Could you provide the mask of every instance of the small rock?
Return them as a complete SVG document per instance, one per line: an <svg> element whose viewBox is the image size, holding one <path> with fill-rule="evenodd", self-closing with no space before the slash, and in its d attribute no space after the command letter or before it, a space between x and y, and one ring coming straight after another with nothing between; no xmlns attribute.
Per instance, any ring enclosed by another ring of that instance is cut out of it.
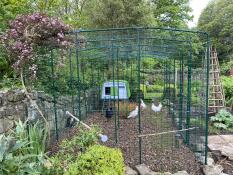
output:
<svg viewBox="0 0 233 175"><path fill-rule="evenodd" d="M6 111L5 109L6 115L15 115L17 112L14 105L10 106L7 106L7 107Z"/></svg>
<svg viewBox="0 0 233 175"><path fill-rule="evenodd" d="M140 175L155 175L155 172L154 172L148 168L145 164L141 164L134 167L136 168L136 169Z"/></svg>
<svg viewBox="0 0 233 175"><path fill-rule="evenodd" d="M12 128L13 128L14 124L14 121L9 120L5 119L0 119L0 134L4 133L5 132L6 132Z"/></svg>
<svg viewBox="0 0 233 175"><path fill-rule="evenodd" d="M16 90L14 91L9 91L8 93L7 100L10 102L17 102L22 100L25 98L25 94L24 91L20 90Z"/></svg>
<svg viewBox="0 0 233 175"><path fill-rule="evenodd" d="M214 165L215 163L213 158L209 157L207 159L207 165ZM197 160L202 163L205 163L205 156L199 156L201 157L197 157Z"/></svg>
<svg viewBox="0 0 233 175"><path fill-rule="evenodd" d="M20 104L20 105L15 106L16 111L24 111L25 109L25 105L24 104Z"/></svg>
<svg viewBox="0 0 233 175"><path fill-rule="evenodd" d="M162 173L160 172L156 172L152 175L173 175L169 172L166 172Z"/></svg>
<svg viewBox="0 0 233 175"><path fill-rule="evenodd" d="M125 175L138 175L138 173L134 170L128 166L126 166L126 168Z"/></svg>
<svg viewBox="0 0 233 175"><path fill-rule="evenodd" d="M213 158L209 157L207 159L207 165L214 165L215 163Z"/></svg>
<svg viewBox="0 0 233 175"><path fill-rule="evenodd" d="M37 100L38 98L38 92L36 91L31 91L33 92L29 93L30 98L33 100Z"/></svg>
<svg viewBox="0 0 233 175"><path fill-rule="evenodd" d="M197 158L199 158L203 155L200 153L199 153L196 152L194 153Z"/></svg>
<svg viewBox="0 0 233 175"><path fill-rule="evenodd" d="M220 175L222 172L223 171L223 167L220 165L206 165L203 167L203 171L205 175Z"/></svg>
<svg viewBox="0 0 233 175"><path fill-rule="evenodd" d="M5 111L0 110L0 119L6 116L6 115Z"/></svg>
<svg viewBox="0 0 233 175"><path fill-rule="evenodd" d="M221 153L223 155L229 158L229 160L233 160L233 148L229 146L222 146Z"/></svg>
<svg viewBox="0 0 233 175"><path fill-rule="evenodd" d="M37 110L36 112L36 110L32 108L28 108L28 115L27 119L30 121L34 121L39 118L39 114Z"/></svg>
<svg viewBox="0 0 233 175"><path fill-rule="evenodd" d="M172 175L190 175L185 171L179 171L176 173Z"/></svg>
<svg viewBox="0 0 233 175"><path fill-rule="evenodd" d="M10 120L13 120L15 117L11 115L10 115L6 117Z"/></svg>
<svg viewBox="0 0 233 175"><path fill-rule="evenodd" d="M0 107L3 106L4 100L3 102L3 97L0 93Z"/></svg>

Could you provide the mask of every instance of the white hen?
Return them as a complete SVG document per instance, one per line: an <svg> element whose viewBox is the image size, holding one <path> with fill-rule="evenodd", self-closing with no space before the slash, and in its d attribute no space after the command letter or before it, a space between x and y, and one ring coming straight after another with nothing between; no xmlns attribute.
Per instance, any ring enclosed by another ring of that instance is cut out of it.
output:
<svg viewBox="0 0 233 175"><path fill-rule="evenodd" d="M158 106L155 106L153 102L151 108L154 112L160 112L162 108L162 104L160 102Z"/></svg>
<svg viewBox="0 0 233 175"><path fill-rule="evenodd" d="M140 105L143 110L146 109L146 105L142 99L140 99L141 101L141 105Z"/></svg>
<svg viewBox="0 0 233 175"><path fill-rule="evenodd" d="M128 117L126 118L135 118L138 114L138 106L136 106L135 110L131 111Z"/></svg>

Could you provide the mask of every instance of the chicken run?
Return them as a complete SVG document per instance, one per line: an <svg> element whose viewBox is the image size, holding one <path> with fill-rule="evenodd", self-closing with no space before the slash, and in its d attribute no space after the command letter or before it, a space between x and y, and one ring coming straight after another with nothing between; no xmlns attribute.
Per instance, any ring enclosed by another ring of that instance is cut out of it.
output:
<svg viewBox="0 0 233 175"><path fill-rule="evenodd" d="M173 29L153 28L135 28L102 29L72 31L69 35L75 42L68 50L66 72L56 67L56 60L52 65L53 75L59 72L59 76L53 76L49 80L56 89L55 101L62 94L59 77L66 78L66 93L72 97L71 113L89 125L98 125L109 139L105 144L109 146L121 148L124 154L126 164L133 165L145 163L154 170L171 171L186 169L190 172L198 172L198 162L207 163L208 109L208 80L210 48L209 36L206 32ZM56 128L57 140L63 130ZM53 61L58 52L54 51L52 57Z"/></svg>

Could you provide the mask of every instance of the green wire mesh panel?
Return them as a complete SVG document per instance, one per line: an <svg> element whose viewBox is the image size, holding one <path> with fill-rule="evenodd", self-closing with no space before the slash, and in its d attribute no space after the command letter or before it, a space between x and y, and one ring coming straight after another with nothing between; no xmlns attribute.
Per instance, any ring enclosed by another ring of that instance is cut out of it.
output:
<svg viewBox="0 0 233 175"><path fill-rule="evenodd" d="M44 85L44 91L52 96L53 107L49 112L54 114L48 116L57 139L61 136L65 128L73 125L72 121L65 115L66 109L87 123L99 126L109 138L107 145L121 148L125 156L125 163L132 166L144 162L156 171L169 171L173 172L185 169L190 172L194 171L192 167L198 164L194 161L194 157L203 163L207 162L208 106L208 87L209 39L207 33L172 29L150 28L123 28L121 29L86 30L73 31L69 34L74 43L67 51L66 58L61 66L56 58L61 55L59 50L44 51L43 62L39 74L40 83ZM61 97L68 97L67 103L60 105ZM57 117L60 113L64 113L64 120ZM35 83L35 87L42 87ZM50 72L45 75L45 71ZM143 107L144 102L147 107Z"/></svg>
<svg viewBox="0 0 233 175"><path fill-rule="evenodd" d="M99 125L102 129L110 138L108 145L120 147L124 153L126 163L130 165L135 165L140 162L144 162L148 164L155 170L179 170L181 164L186 164L187 170L190 162L186 160L195 155L197 159L202 160L205 164L207 153L207 140L208 120L207 116L208 82L209 40L207 33L171 29L149 28L126 28L122 29L86 30L74 31L71 35L75 40L75 46L70 49L71 73L71 89L75 89L74 94L78 98L74 103L76 106L76 113L80 119L86 119L86 123ZM131 111L137 112L136 107L141 106L142 100L147 105L146 109L139 107L137 116L127 119ZM161 110L156 112L152 110L152 102L159 109L159 103L163 104ZM164 161L171 166L166 167ZM176 163L183 159L184 162Z"/></svg>

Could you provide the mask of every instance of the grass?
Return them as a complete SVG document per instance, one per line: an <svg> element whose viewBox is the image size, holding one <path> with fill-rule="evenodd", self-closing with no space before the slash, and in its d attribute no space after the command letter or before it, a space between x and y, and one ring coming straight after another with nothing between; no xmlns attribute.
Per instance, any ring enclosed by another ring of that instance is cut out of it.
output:
<svg viewBox="0 0 233 175"><path fill-rule="evenodd" d="M149 100L152 99L157 98L161 99L163 95L163 93L149 93L151 92L144 94L144 98L145 100Z"/></svg>

